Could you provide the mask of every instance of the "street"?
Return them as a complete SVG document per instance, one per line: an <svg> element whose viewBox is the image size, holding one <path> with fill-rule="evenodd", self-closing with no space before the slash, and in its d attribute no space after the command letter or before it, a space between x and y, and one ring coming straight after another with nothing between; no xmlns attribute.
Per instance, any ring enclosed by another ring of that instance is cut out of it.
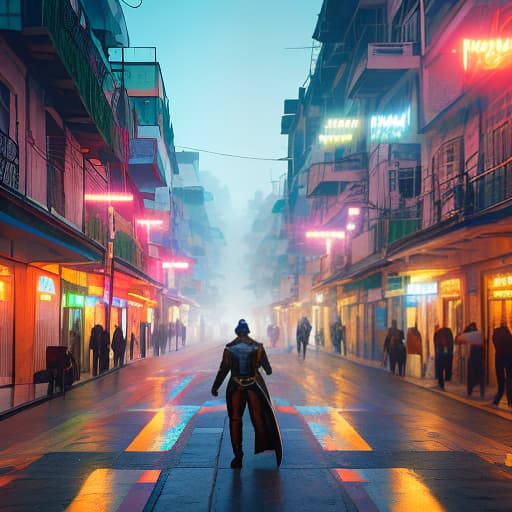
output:
<svg viewBox="0 0 512 512"><path fill-rule="evenodd" d="M244 418L244 467L240 470L229 469L232 456L224 397L226 381L215 399L209 392L222 355L222 345L202 344L135 363L74 388L62 395L0 421L0 511L9 511L217 511L356 511L510 511L512 507L512 473L505 463L506 455L512 453L512 421L454 400L438 392L413 385L381 369L366 367L311 349L303 362L293 350L267 349L274 374L265 377L275 405L282 433L284 450L282 466L277 470L273 453L252 454L254 438L248 414Z"/></svg>

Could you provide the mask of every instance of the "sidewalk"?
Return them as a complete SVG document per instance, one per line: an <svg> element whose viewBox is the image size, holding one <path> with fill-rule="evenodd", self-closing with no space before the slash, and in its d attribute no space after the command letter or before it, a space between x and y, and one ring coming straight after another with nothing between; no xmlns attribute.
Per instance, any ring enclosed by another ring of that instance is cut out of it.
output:
<svg viewBox="0 0 512 512"><path fill-rule="evenodd" d="M450 398L493 414L501 417L505 419L512 420L512 408L508 407L505 394L498 406L491 404L497 389L493 388L486 388L484 398L480 397L477 387L472 396L468 398L465 384L453 381L446 382L444 391L439 388L437 379L427 378L415 378L410 376L406 376L402 379L411 384L428 389L433 392L446 395ZM378 361L370 361L360 358L347 358L343 356L325 351L333 356L361 365L374 368L389 373L389 369L383 368Z"/></svg>
<svg viewBox="0 0 512 512"><path fill-rule="evenodd" d="M50 395L47 394L48 387L48 383L42 383L40 384L19 384L11 386L0 387L0 421L24 409L38 404L56 397L62 397L62 392L56 392ZM83 385L91 381L121 369L119 368L111 368L99 376L93 376L88 373L82 373L79 380L74 382L71 387L66 392L75 387ZM132 364L140 359L135 359L126 363L125 366Z"/></svg>

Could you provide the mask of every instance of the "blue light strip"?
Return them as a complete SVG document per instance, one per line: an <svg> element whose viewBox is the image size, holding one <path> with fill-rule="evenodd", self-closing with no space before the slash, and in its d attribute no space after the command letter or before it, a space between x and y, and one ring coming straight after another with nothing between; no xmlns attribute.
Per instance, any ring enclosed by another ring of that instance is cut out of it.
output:
<svg viewBox="0 0 512 512"><path fill-rule="evenodd" d="M174 387L169 395L168 400L171 401L183 391L188 385L192 380L194 378L191 376L184 378L178 385Z"/></svg>
<svg viewBox="0 0 512 512"><path fill-rule="evenodd" d="M167 432L164 437L162 443L160 447L161 450L169 450L175 445L181 434L186 427L188 423L200 408L199 406L174 406L176 412L180 417L180 421L171 428Z"/></svg>

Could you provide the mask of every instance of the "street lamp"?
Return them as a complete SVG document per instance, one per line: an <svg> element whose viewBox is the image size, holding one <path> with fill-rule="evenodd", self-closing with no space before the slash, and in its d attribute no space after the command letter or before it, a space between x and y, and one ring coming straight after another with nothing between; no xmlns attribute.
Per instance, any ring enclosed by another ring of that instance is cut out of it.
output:
<svg viewBox="0 0 512 512"><path fill-rule="evenodd" d="M106 317L106 330L110 334L111 312L113 295L114 281L114 251L115 229L115 216L114 207L110 204L113 202L129 202L133 201L133 195L125 193L101 193L97 194L84 194L85 201L96 202L104 202L108 203L108 231L107 250L105 256L105 270L104 295L105 299L105 289L108 294L107 298L108 304Z"/></svg>
<svg viewBox="0 0 512 512"><path fill-rule="evenodd" d="M150 233L151 227L159 227L163 225L163 220L159 219L139 219L135 222L140 225L146 226L147 230L147 242L149 243L151 242Z"/></svg>

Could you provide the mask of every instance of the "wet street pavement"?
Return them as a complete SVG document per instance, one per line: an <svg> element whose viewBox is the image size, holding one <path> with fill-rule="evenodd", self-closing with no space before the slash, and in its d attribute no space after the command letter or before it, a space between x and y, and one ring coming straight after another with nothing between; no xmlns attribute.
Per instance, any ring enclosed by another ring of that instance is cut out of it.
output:
<svg viewBox="0 0 512 512"><path fill-rule="evenodd" d="M512 451L512 413L497 414L488 406L476 408L442 394L407 382L380 369L370 368L312 351L303 362L292 351L267 350L275 373L265 379L272 394L282 432L284 452L282 466L277 470L274 453L252 454L254 438L248 415L244 418L244 467L240 470L229 469L232 456L224 400L225 383L216 399L209 394L222 352L222 346L194 346L156 358L140 361L75 388L61 396L29 408L0 421L0 511L237 511L426 511L512 511L512 470L504 463Z"/></svg>

